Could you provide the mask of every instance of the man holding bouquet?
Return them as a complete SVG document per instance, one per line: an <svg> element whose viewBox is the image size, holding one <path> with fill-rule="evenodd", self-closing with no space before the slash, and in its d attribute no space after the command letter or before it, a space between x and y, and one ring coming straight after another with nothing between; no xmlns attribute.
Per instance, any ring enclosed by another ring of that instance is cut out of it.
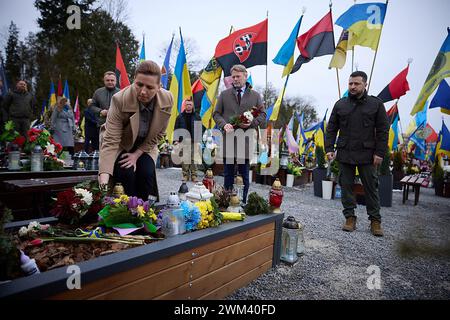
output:
<svg viewBox="0 0 450 320"><path fill-rule="evenodd" d="M232 190L235 172L235 166L237 165L239 173L242 175L244 182L243 202L246 203L249 186L249 177L248 177L250 165L249 160L251 156L249 148L249 140L245 140L244 154L239 154L235 140L231 151L227 146L226 139L235 139L236 135L233 133L237 129L241 129L244 131L251 129L255 129L259 126L264 127L266 120L266 114L262 99L260 94L252 89L251 85L247 81L248 74L245 66L241 65L234 65L231 69L232 87L220 93L213 115L213 118L217 125L224 133L223 141L224 161L224 171L225 189Z"/></svg>

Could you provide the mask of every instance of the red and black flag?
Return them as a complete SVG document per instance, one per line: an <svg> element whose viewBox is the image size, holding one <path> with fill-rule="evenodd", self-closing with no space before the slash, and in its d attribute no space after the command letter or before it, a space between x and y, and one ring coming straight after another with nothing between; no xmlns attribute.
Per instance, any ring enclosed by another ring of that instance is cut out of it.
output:
<svg viewBox="0 0 450 320"><path fill-rule="evenodd" d="M122 89L130 85L130 83L122 57L118 44L116 44L116 63L115 70L117 82L117 86L121 89Z"/></svg>
<svg viewBox="0 0 450 320"><path fill-rule="evenodd" d="M332 16L330 11L317 23L308 31L297 38L297 45L301 54L296 61L290 74L297 72L300 68L302 64L311 61L315 57L333 54L335 50L334 43L334 38Z"/></svg>
<svg viewBox="0 0 450 320"><path fill-rule="evenodd" d="M223 39L217 44L215 52L215 58L221 66L224 72L225 77L231 75L230 68L236 64L242 64L248 68L257 65L267 65L268 18L264 20L264 21L253 26L243 29L235 31L227 37Z"/></svg>
<svg viewBox="0 0 450 320"><path fill-rule="evenodd" d="M200 79L197 79L192 86L193 100L195 110L201 110L199 109L201 106L201 102L206 91Z"/></svg>
<svg viewBox="0 0 450 320"><path fill-rule="evenodd" d="M397 116L399 119L398 107L396 102L387 112L387 115L391 126L394 121Z"/></svg>
<svg viewBox="0 0 450 320"><path fill-rule="evenodd" d="M408 82L406 78L409 70L409 65L402 71L382 90L378 96L383 102L387 102L392 100L397 99L406 94L406 92L410 89Z"/></svg>

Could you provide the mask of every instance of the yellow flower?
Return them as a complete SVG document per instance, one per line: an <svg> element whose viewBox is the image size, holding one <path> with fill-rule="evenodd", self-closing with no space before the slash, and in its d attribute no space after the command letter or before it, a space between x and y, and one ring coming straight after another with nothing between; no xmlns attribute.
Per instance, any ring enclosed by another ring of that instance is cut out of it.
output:
<svg viewBox="0 0 450 320"><path fill-rule="evenodd" d="M126 195L121 195L119 199L121 199L119 200L125 203L127 203L129 201L129 197Z"/></svg>
<svg viewBox="0 0 450 320"><path fill-rule="evenodd" d="M138 217L141 218L145 217L145 211L143 207L144 206L138 206L136 210L137 210Z"/></svg>
<svg viewBox="0 0 450 320"><path fill-rule="evenodd" d="M157 219L157 217L153 212L150 217L153 221L156 221Z"/></svg>
<svg viewBox="0 0 450 320"><path fill-rule="evenodd" d="M121 201L121 199L120 198L117 198L113 199L113 200L115 204L119 204Z"/></svg>

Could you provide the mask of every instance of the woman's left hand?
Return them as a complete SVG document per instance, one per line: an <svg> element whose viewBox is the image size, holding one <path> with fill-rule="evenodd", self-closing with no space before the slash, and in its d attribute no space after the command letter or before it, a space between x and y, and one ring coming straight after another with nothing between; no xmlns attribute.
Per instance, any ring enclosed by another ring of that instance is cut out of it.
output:
<svg viewBox="0 0 450 320"><path fill-rule="evenodd" d="M138 155L135 153L125 153L121 156L121 160L118 162L120 163L122 168L127 168L133 167L135 172L136 170L136 163L140 155Z"/></svg>

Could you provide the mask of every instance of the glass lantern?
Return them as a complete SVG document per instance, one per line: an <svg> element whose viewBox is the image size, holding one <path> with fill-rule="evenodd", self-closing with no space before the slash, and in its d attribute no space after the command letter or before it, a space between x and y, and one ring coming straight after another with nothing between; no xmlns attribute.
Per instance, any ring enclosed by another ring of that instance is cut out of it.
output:
<svg viewBox="0 0 450 320"><path fill-rule="evenodd" d="M43 171L43 151L40 145L36 145L33 149L31 155L31 171L34 172L39 171Z"/></svg>
<svg viewBox="0 0 450 320"><path fill-rule="evenodd" d="M285 219L282 225L281 248L281 254L280 259L290 264L294 264L298 259L297 250L298 252L298 235L299 225L295 218L290 216Z"/></svg>
<svg viewBox="0 0 450 320"><path fill-rule="evenodd" d="M237 175L235 179L235 183L233 186L233 192L235 192L239 199L242 204L243 200L244 184L244 183L241 175Z"/></svg>
<svg viewBox="0 0 450 320"><path fill-rule="evenodd" d="M186 201L187 199L186 195L189 191L188 186L187 188L186 182L183 181L178 191L178 194L180 201Z"/></svg>
<svg viewBox="0 0 450 320"><path fill-rule="evenodd" d="M16 144L12 144L11 147L10 151L8 153L8 170L19 170L20 168L20 152L18 147Z"/></svg>

